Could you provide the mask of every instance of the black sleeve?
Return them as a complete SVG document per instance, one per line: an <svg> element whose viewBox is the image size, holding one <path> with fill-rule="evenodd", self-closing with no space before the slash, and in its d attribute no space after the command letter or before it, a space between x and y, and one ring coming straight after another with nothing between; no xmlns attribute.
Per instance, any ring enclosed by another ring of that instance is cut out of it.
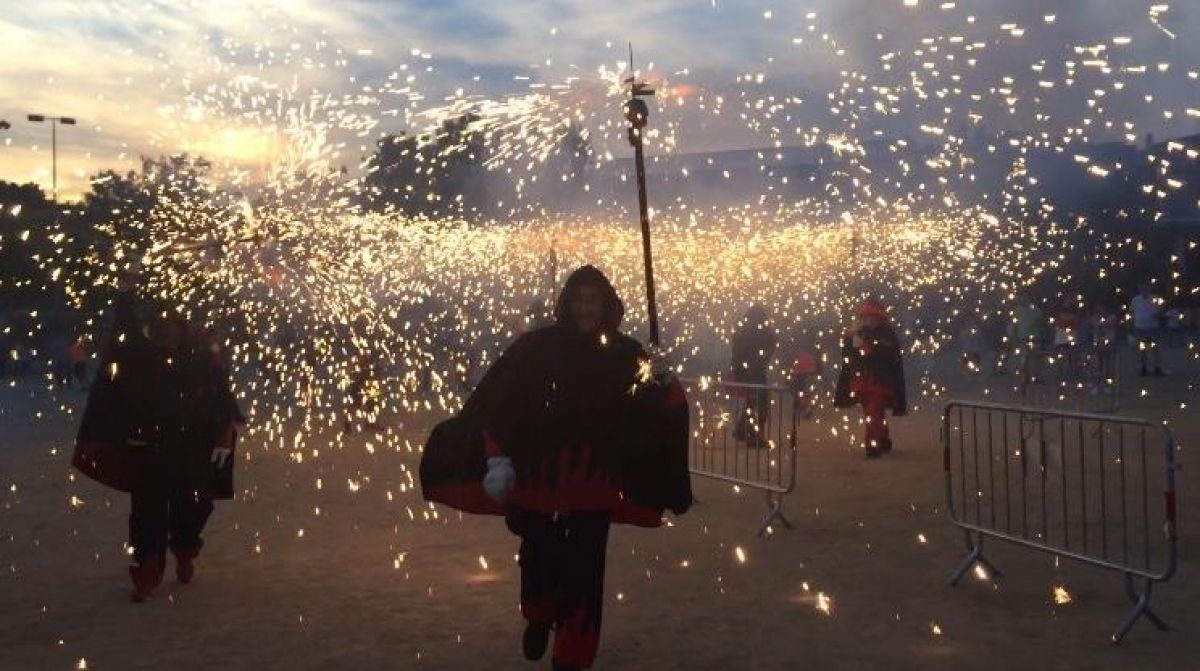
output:
<svg viewBox="0 0 1200 671"><path fill-rule="evenodd" d="M528 421L528 408L531 403L534 390L530 388L531 367L535 365L533 354L538 348L538 342L545 340L536 331L520 337L510 345L485 374L472 393L459 416L472 431L485 431L502 451L511 446L511 441L520 433L523 423Z"/></svg>

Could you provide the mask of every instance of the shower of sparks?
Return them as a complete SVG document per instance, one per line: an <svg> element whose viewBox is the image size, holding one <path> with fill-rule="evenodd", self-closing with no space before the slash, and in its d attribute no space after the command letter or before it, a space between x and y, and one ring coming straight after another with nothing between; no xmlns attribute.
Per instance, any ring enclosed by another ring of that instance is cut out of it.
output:
<svg viewBox="0 0 1200 671"><path fill-rule="evenodd" d="M1075 175L1100 189L1119 180L1139 179L1145 198L1119 215L1157 222L1170 201L1188 190L1179 167L1199 161L1195 147L1169 143L1134 174L1099 148L1107 142L1139 143L1145 132L1135 118L1196 119L1198 107L1169 107L1148 92L1200 85L1196 65L1142 62L1133 39L1118 29L1079 40L1070 14L1048 15L1030 25L986 25L951 4L901 0L907 14L937 13L946 31L910 43L837 33L814 12L760 66L729 81L699 82L684 64L630 73L622 62L572 69L564 78L524 81L508 96L490 96L463 89L431 101L434 54L417 50L376 80L328 89L290 71L314 71L348 80L353 53L330 41L275 53L227 39L223 57L163 65L161 119L147 142L179 158L170 172L146 175L148 209L118 213L93 236L72 226L71 214L35 227L21 208L0 203L0 213L18 223L0 238L0 251L54 249L28 254L45 275L44 286L64 293L100 343L120 272L141 264L144 295L184 309L217 333L247 417L250 449L282 452L299 465L344 449L417 454L412 435L395 429L407 416L452 413L506 345L540 319L570 269L589 262L606 271L629 308L627 332L645 333L641 247L627 174L623 81L632 74L657 88L645 137L652 177L684 194L653 202L655 269L667 357L682 374L707 377L701 389L727 369L729 338L749 304L767 305L781 334L805 333L828 346L865 295L878 296L894 315L919 379L919 404L942 397L945 387L927 363L957 337L962 314L1010 323L1023 289L1049 280L1065 295L1078 279L1062 272L1062 260L1086 244L1096 279L1119 272L1124 252L1143 252L1135 239L1103 233L1050 198L1045 172ZM433 180L440 167L465 159L505 185L485 214L456 187L383 193L374 181L382 170L368 158L387 138L414 139L415 180ZM313 479L307 511L334 489L372 505L385 500L404 524L449 524L446 514L421 500L416 473L406 467L396 483L383 484L360 472L342 481ZM745 165L687 156L689 131L720 121L760 140ZM832 70L789 95L773 87L796 61L833 62ZM819 433L849 445L860 432L856 413L823 416ZM1157 40L1174 41L1168 4L1155 4L1147 12ZM561 163L562 146L574 136L592 147L585 163ZM402 575L416 562L391 547L382 559ZM572 184L581 205L566 208L554 198L559 182ZM832 598L819 591L804 602L832 616ZM345 437L353 427L370 428L375 436L365 447ZM1162 292L1178 298L1196 290L1173 284ZM820 390L813 403L828 409L832 390ZM1065 587L1055 586L1055 604L1072 601ZM747 564L746 549L733 547L737 564ZM411 197L431 206L413 215ZM1039 173L1036 157L1057 160ZM221 156L207 170L202 155ZM254 554L272 549L255 540Z"/></svg>

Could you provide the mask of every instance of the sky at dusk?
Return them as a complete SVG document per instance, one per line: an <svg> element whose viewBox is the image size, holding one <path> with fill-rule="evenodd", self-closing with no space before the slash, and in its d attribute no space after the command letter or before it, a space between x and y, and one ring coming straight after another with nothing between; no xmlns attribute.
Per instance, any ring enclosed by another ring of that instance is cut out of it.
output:
<svg viewBox="0 0 1200 671"><path fill-rule="evenodd" d="M238 115L237 87L291 86L299 92L349 101L384 82L412 78L408 98L374 105L375 121L355 137L343 138L347 162L356 163L381 133L406 129L405 114L460 90L492 97L520 94L533 87L593 75L602 64L617 68L632 40L642 68L652 63L658 76L714 95L735 95L751 81L758 97L808 95L836 86L846 72L876 70L882 50L919 48L924 37L975 31L982 39L1020 25L1022 43L981 66L981 78L996 78L1006 67L1020 73L1070 56L1072 45L1122 41L1122 58L1149 66L1167 62L1183 83L1200 64L1200 6L1121 0L931 2L927 0L871 0L772 2L721 0L663 0L629 3L594 0L555 1L381 0L46 0L6 3L0 14L0 36L8 56L0 62L0 117L13 125L0 133L0 179L50 185L50 128L25 121L28 113L75 116L80 125L59 130L59 188L67 198L86 190L88 176L105 167L133 168L139 156L188 151L252 167L274 157L274 139ZM1138 133L1180 134L1200 131L1200 119L1185 114L1187 104L1195 105L1195 78L1190 87L1158 88L1155 100L1121 114L1136 121ZM766 144L734 115L727 121L679 115L678 151ZM1068 116L1086 113L1085 90L1046 104ZM221 105L201 109L187 101L198 97L220 97ZM1174 107L1180 113L1165 117L1160 110ZM813 124L824 118L813 109Z"/></svg>

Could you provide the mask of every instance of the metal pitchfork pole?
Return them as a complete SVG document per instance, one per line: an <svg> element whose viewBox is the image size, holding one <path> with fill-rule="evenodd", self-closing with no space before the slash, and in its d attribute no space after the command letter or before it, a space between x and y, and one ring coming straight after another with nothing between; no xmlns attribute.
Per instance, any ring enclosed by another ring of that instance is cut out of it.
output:
<svg viewBox="0 0 1200 671"><path fill-rule="evenodd" d="M628 136L629 142L634 148L643 252L651 346L656 347L660 344L659 329L653 272L653 266L643 147L643 136L642 131L648 122L648 107L642 97L653 96L655 92L645 84L636 80L633 62L633 51L630 43L629 52L629 62L630 76L624 81L630 85L630 98L623 106L624 115L629 123Z"/></svg>

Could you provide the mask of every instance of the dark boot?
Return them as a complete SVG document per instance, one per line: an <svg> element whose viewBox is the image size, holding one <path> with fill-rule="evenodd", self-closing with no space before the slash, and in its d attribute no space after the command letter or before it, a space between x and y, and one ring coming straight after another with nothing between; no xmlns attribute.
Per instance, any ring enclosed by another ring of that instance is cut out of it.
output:
<svg viewBox="0 0 1200 671"><path fill-rule="evenodd" d="M148 600L155 590L162 582L165 569L165 557L161 555L154 555L141 560L129 567L129 572L133 585L131 597L134 602L139 603Z"/></svg>
<svg viewBox="0 0 1200 671"><path fill-rule="evenodd" d="M547 649L552 626L550 622L541 622L529 621L526 626L523 637L523 652L526 659L530 661L538 661L543 657Z"/></svg>
<svg viewBox="0 0 1200 671"><path fill-rule="evenodd" d="M195 560L199 553L199 548L173 548L172 551L175 557L176 563L176 576L179 582L185 584L191 583L194 577L195 571Z"/></svg>
<svg viewBox="0 0 1200 671"><path fill-rule="evenodd" d="M884 453L890 453L893 448L892 442L889 438L879 442L879 449Z"/></svg>
<svg viewBox="0 0 1200 671"><path fill-rule="evenodd" d="M881 448L872 446L868 446L866 449L866 459L876 459L881 457L884 453Z"/></svg>

